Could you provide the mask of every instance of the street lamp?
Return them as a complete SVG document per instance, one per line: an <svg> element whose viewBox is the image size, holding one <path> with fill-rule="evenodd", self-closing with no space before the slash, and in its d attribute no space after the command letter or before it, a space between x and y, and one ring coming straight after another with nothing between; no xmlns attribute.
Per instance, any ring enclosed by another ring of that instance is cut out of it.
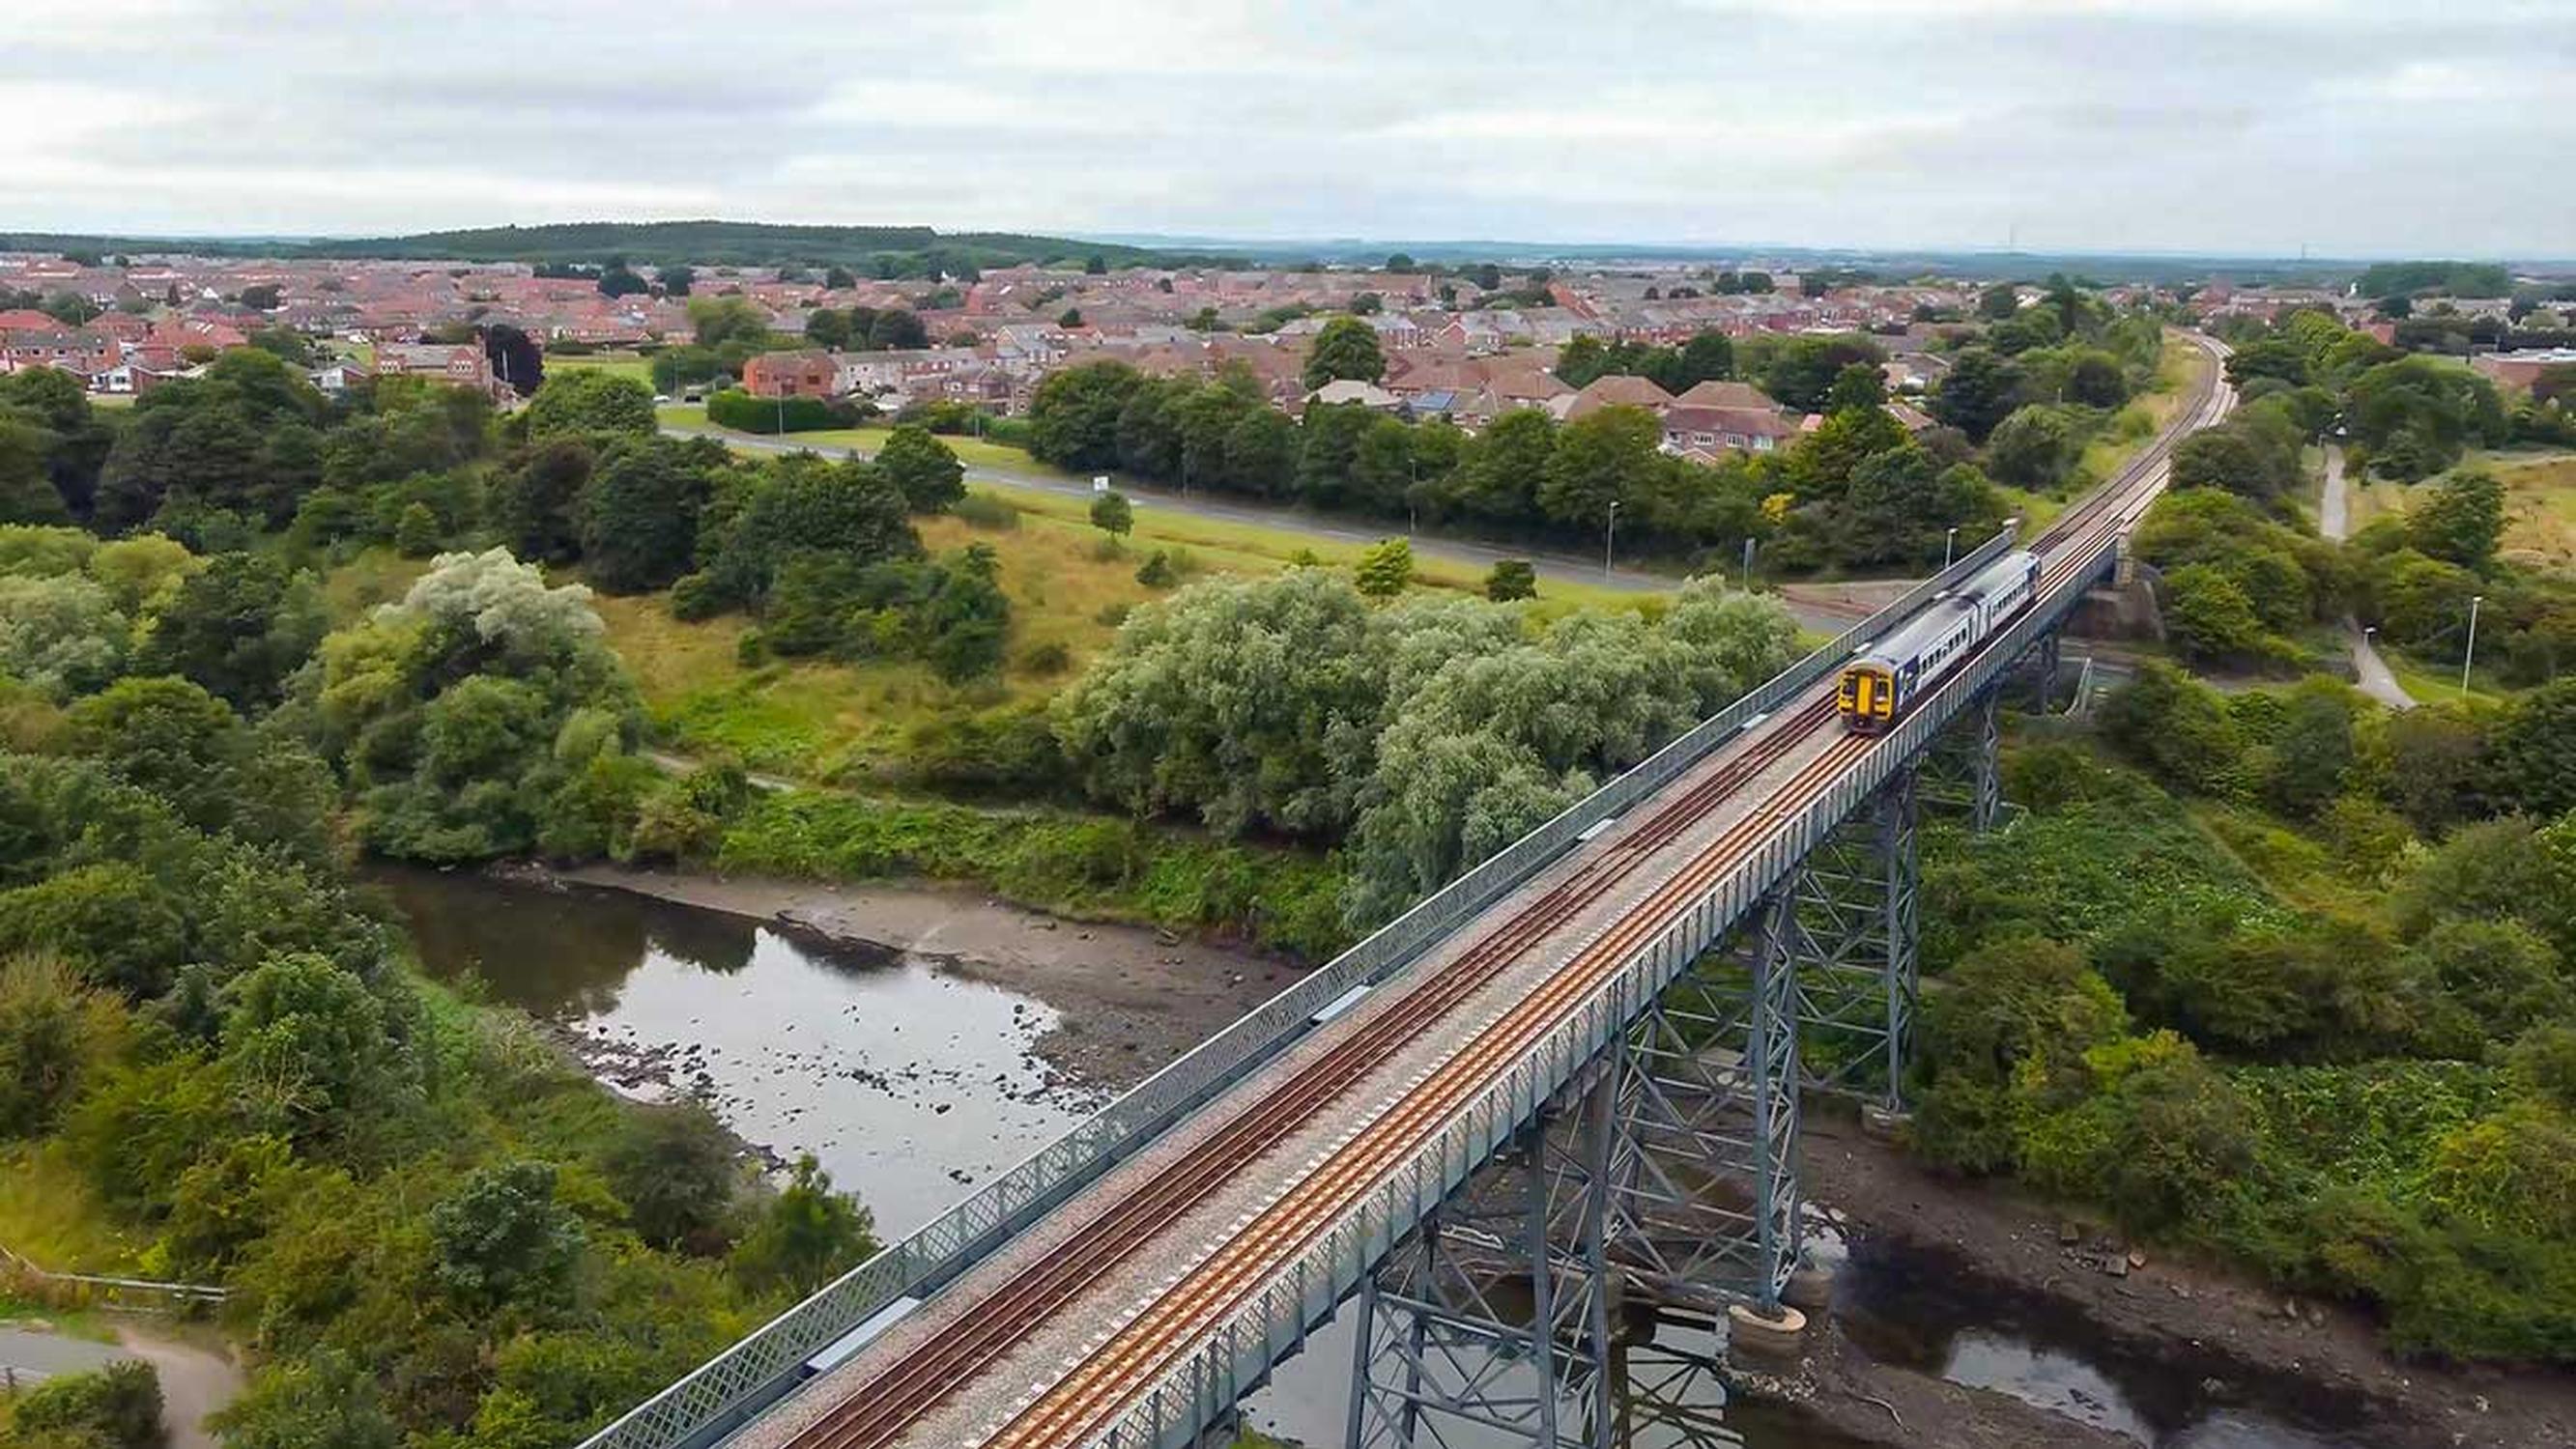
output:
<svg viewBox="0 0 2576 1449"><path fill-rule="evenodd" d="M1959 530L1957 526L1952 526L1946 529L1943 568L1944 572L1951 566L1956 534Z"/></svg>
<svg viewBox="0 0 2576 1449"><path fill-rule="evenodd" d="M1614 499L1608 503L1603 572L1605 580L1611 576L1613 569L1613 552L1615 541L1615 523L1619 502Z"/></svg>
<svg viewBox="0 0 2576 1449"><path fill-rule="evenodd" d="M2478 614L2483 595L2479 595L2472 598L2461 676L2461 692L2464 699L2468 692L2471 664L2473 660Z"/></svg>
<svg viewBox="0 0 2576 1449"><path fill-rule="evenodd" d="M1750 581L1755 559L1757 542L1755 538L1749 536L1744 540L1743 553L1743 590L1747 593L1751 592Z"/></svg>

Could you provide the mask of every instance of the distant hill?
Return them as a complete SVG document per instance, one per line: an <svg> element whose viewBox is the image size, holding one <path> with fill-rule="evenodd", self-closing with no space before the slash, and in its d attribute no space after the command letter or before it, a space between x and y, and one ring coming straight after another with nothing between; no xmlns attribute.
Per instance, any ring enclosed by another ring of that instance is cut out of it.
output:
<svg viewBox="0 0 2576 1449"><path fill-rule="evenodd" d="M0 250L118 253L183 251L222 256L592 263L621 258L634 265L843 265L862 272L885 267L900 274L920 274L923 260L935 254L950 265L1000 266L1023 262L1078 264L1095 255L1112 265L1232 264L1242 261L1240 253L1214 248L1185 251L997 232L942 233L930 227L804 225L698 220L666 222L588 222L467 229L372 238L236 239L122 237L36 233L0 234Z"/></svg>

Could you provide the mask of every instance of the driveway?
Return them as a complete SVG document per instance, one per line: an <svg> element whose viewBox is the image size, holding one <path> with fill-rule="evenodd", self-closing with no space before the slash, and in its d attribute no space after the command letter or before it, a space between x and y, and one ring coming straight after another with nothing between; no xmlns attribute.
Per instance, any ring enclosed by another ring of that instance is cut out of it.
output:
<svg viewBox="0 0 2576 1449"><path fill-rule="evenodd" d="M52 1377L94 1371L118 1361L140 1359L153 1365L164 1397L163 1419L170 1449L216 1449L216 1438L203 1427L203 1419L231 1402L243 1388L243 1373L232 1361L214 1350L149 1333L126 1323L118 1327L120 1342L115 1344L0 1324L0 1393L10 1381L22 1389Z"/></svg>

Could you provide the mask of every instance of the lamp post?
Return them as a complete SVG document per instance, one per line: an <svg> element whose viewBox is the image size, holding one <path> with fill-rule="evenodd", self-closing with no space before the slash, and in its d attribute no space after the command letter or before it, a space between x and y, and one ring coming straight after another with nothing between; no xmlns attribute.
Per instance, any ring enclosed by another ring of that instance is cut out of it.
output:
<svg viewBox="0 0 2576 1449"><path fill-rule="evenodd" d="M2472 597L2461 675L2461 692L2464 699L2468 692L2471 666L2473 661L2478 614L2483 595Z"/></svg>
<svg viewBox="0 0 2576 1449"><path fill-rule="evenodd" d="M1953 554L1956 534L1958 530L1958 526L1950 526L1945 533L1945 539L1944 558L1942 567L1945 572L1951 565Z"/></svg>
<svg viewBox="0 0 2576 1449"><path fill-rule="evenodd" d="M1751 592L1750 581L1755 559L1757 543L1755 538L1749 536L1744 540L1743 553L1743 590L1747 593Z"/></svg>
<svg viewBox="0 0 2576 1449"><path fill-rule="evenodd" d="M1619 502L1615 499L1608 502L1603 572L1605 580L1611 576L1613 569L1613 553L1615 542L1615 523Z"/></svg>

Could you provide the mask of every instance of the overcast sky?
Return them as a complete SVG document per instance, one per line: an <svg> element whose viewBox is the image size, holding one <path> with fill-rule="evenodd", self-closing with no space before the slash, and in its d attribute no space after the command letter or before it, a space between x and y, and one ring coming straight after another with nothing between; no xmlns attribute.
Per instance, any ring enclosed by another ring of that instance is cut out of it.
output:
<svg viewBox="0 0 2576 1449"><path fill-rule="evenodd" d="M1077 0L887 0L865 5L259 3L255 0L0 0L0 229L226 234L379 233L522 221L695 217L1061 231L1821 245L2291 253L2570 256L2576 247L2576 0L1490 0L1468 4Z"/></svg>

